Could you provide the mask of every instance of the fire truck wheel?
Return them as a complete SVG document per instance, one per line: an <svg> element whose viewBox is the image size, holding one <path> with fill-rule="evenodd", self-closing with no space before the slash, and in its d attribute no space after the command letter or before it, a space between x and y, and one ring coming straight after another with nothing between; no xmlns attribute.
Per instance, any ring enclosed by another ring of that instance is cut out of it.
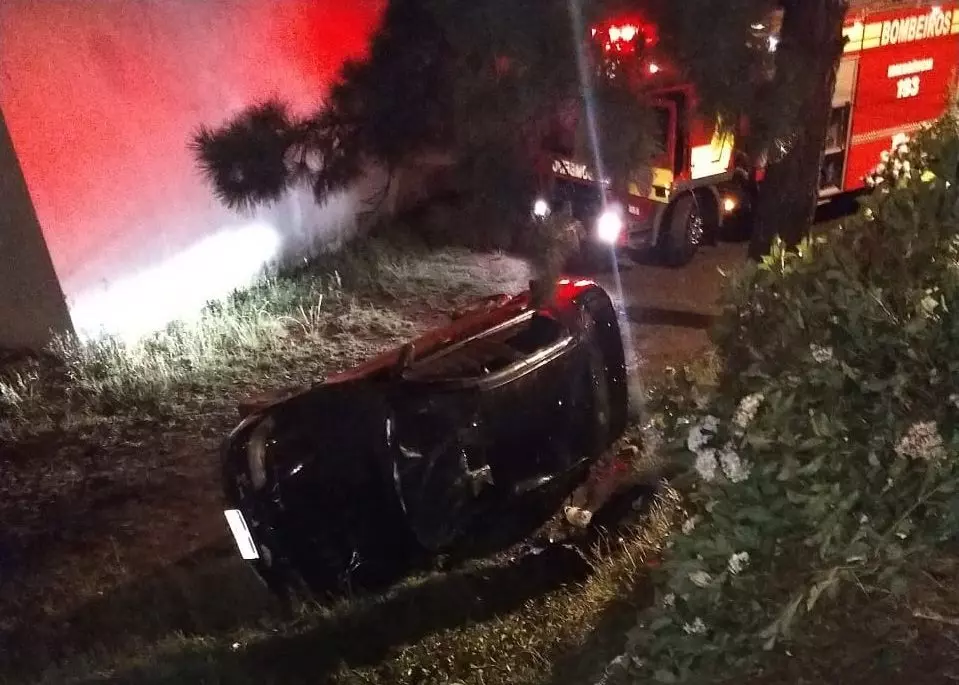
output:
<svg viewBox="0 0 959 685"><path fill-rule="evenodd" d="M678 267L689 263L704 240L706 224L695 199L692 194L686 194L679 198L671 209L665 230L660 240L660 253L664 262L670 266Z"/></svg>

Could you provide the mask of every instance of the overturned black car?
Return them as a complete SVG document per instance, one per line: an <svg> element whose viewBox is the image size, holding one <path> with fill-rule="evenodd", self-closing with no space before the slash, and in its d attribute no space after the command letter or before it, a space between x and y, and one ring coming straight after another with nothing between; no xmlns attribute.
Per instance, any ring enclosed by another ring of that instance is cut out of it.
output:
<svg viewBox="0 0 959 685"><path fill-rule="evenodd" d="M239 550L270 588L281 594L303 584L316 593L338 592L384 562L394 565L445 553L503 508L561 482L568 493L582 480L591 465L626 428L628 397L624 352L615 310L606 292L593 282L563 280L558 283L551 305L534 311L528 293L487 299L459 315L448 327L435 331L352 370L246 407L246 416L223 444L223 475L228 507L225 514Z"/></svg>

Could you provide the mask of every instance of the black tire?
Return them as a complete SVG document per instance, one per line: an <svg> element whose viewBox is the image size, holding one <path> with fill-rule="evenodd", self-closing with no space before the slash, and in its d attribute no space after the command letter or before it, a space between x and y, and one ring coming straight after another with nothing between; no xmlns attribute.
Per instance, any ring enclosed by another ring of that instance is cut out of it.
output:
<svg viewBox="0 0 959 685"><path fill-rule="evenodd" d="M588 333L587 353L588 357L588 381L592 389L593 408L589 433L590 455L594 460L602 455L609 446L618 436L613 436L613 400L603 352L599 341L595 322L587 311L586 314L592 323L587 327Z"/></svg>
<svg viewBox="0 0 959 685"><path fill-rule="evenodd" d="M704 240L706 227L706 222L698 202L694 195L688 193L680 197L670 210L667 216L667 221L660 239L659 248L662 260L667 265L673 267L684 266L690 262Z"/></svg>
<svg viewBox="0 0 959 685"><path fill-rule="evenodd" d="M585 313L591 320L589 326L592 342L601 353L605 379L604 386L607 397L610 418L608 431L614 441L627 429L630 402L628 386L629 382L621 331L615 308L607 294L593 291L582 300Z"/></svg>

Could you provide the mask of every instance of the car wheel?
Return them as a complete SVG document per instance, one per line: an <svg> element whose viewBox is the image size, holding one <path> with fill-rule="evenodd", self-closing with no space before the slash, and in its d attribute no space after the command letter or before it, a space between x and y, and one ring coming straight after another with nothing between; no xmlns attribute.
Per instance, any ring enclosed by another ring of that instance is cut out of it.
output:
<svg viewBox="0 0 959 685"><path fill-rule="evenodd" d="M598 336L597 323L588 310L584 308L582 312L586 334L586 346L587 362L585 370L587 383L589 388L589 404L591 409L588 421L586 445L591 458L596 458L602 455L614 438L612 427L614 423L612 397L603 349Z"/></svg>
<svg viewBox="0 0 959 685"><path fill-rule="evenodd" d="M628 421L630 400L629 393L629 383L620 329L614 306L607 296L600 296L595 292L588 295L582 303L586 312L591 320L588 324L595 345L600 351L601 357L595 361L601 362L604 372L611 419L609 431L614 440L625 431Z"/></svg>
<svg viewBox="0 0 959 685"><path fill-rule="evenodd" d="M660 247L663 260L667 265L675 267L684 266L690 262L704 240L706 231L706 223L696 199L692 194L686 194L677 201L670 212L665 232L661 239Z"/></svg>

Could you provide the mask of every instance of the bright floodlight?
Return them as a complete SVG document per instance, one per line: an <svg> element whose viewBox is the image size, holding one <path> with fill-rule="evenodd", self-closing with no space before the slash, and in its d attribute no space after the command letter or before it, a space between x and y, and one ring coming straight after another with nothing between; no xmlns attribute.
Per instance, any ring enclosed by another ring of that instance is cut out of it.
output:
<svg viewBox="0 0 959 685"><path fill-rule="evenodd" d="M618 211L611 209L606 209L600 216L597 223L597 235L600 241L611 245L615 244L618 240L623 227L623 220Z"/></svg>
<svg viewBox="0 0 959 685"><path fill-rule="evenodd" d="M659 65L655 63L650 63L648 67L648 69L651 74L655 74L659 72L661 69Z"/></svg>
<svg viewBox="0 0 959 685"><path fill-rule="evenodd" d="M533 209L533 214L537 217L541 218L545 218L549 214L550 210L549 204L544 198L539 198L534 202Z"/></svg>
<svg viewBox="0 0 959 685"><path fill-rule="evenodd" d="M76 331L81 338L95 338L105 333L131 343L175 320L195 320L208 302L228 296L232 290L248 285L269 261L277 256L281 245L280 236L269 223L258 220L244 225L232 227L204 238L171 258L97 289L89 289L79 294L71 307L71 315Z"/></svg>

